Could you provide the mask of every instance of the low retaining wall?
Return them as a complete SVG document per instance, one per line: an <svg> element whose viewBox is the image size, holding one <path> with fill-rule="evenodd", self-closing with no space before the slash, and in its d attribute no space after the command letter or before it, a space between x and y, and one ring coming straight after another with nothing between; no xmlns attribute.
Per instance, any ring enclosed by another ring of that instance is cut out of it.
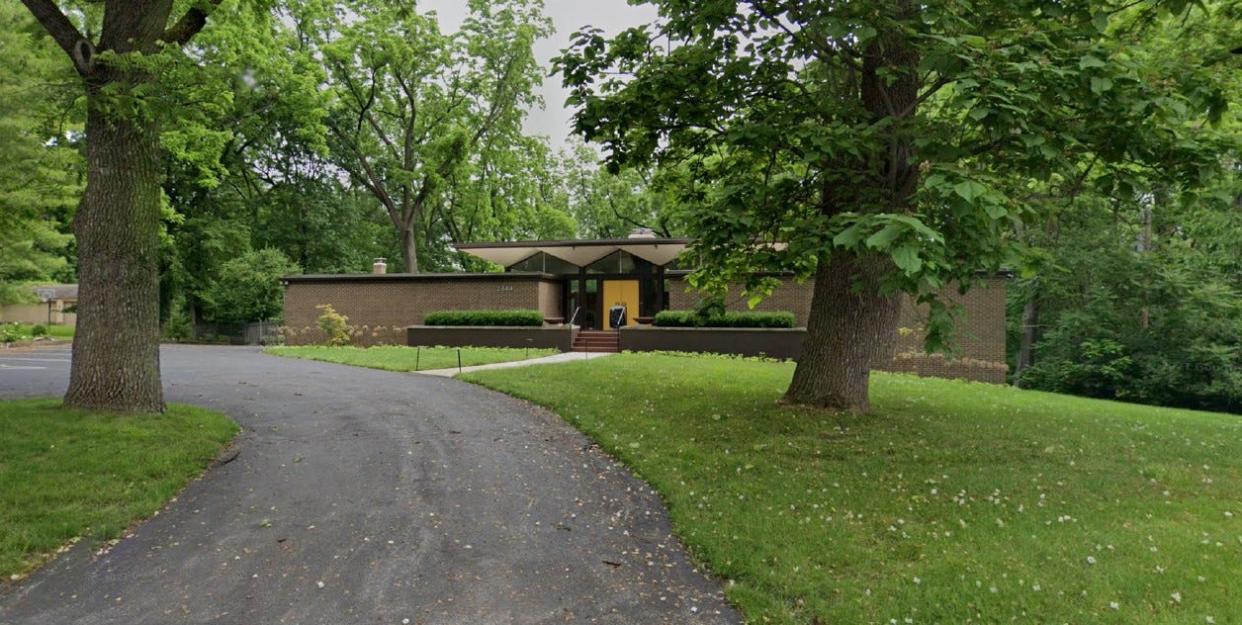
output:
<svg viewBox="0 0 1242 625"><path fill-rule="evenodd" d="M542 348L553 348L562 351L570 351L573 339L573 330L568 326L538 327L472 326L437 326L415 325L407 328L407 345L412 346L481 347Z"/></svg>
<svg viewBox="0 0 1242 625"><path fill-rule="evenodd" d="M747 356L762 356L781 359L796 359L800 354L806 330L799 328L691 328L659 327L628 327L620 329L620 348L624 351L672 351L714 353Z"/></svg>
<svg viewBox="0 0 1242 625"><path fill-rule="evenodd" d="M767 328L685 328L628 327L619 329L620 347L623 351L672 351L710 353L795 360L800 356L806 333L804 328L785 329ZM922 376L969 380L1002 384L1006 381L1007 363L970 358L948 359L941 354L930 354L918 351L898 352L889 364L876 368L885 371L911 373Z"/></svg>

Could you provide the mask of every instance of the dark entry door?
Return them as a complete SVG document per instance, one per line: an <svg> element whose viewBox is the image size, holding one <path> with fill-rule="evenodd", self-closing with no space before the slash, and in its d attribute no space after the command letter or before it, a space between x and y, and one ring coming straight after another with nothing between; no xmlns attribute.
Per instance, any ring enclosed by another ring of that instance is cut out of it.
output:
<svg viewBox="0 0 1242 625"><path fill-rule="evenodd" d="M574 323L584 329L598 330L602 329L601 290L601 280L596 278L580 278L567 281L566 312L572 316L577 309L577 316Z"/></svg>

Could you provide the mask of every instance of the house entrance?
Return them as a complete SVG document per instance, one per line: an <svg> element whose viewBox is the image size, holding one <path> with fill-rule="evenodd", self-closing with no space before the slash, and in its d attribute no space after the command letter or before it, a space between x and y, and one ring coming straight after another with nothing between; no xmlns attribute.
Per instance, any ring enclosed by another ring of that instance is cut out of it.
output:
<svg viewBox="0 0 1242 625"><path fill-rule="evenodd" d="M632 326L637 325L637 320L640 310L640 292L638 280L605 280L603 287L602 325L606 329L613 329L610 322L610 310L615 306L623 306L626 310L626 326Z"/></svg>

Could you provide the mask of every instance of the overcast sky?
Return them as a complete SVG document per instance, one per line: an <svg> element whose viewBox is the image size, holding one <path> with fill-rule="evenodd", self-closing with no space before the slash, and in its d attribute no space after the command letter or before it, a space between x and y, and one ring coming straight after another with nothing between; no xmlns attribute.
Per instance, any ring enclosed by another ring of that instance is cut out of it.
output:
<svg viewBox="0 0 1242 625"><path fill-rule="evenodd" d="M550 60L569 44L570 36L584 25L599 27L611 35L629 27L650 22L656 17L656 9L651 5L631 6L625 0L545 0L545 14L553 20L556 31L552 37L538 42L535 47L536 56L546 71L550 70ZM559 77L546 77L541 90L546 110L532 110L526 124L526 132L548 136L554 146L562 145L569 136L572 112L563 106L569 92L562 88ZM458 29L467 12L466 3L460 0L419 0L420 9L437 11L443 30L450 32Z"/></svg>

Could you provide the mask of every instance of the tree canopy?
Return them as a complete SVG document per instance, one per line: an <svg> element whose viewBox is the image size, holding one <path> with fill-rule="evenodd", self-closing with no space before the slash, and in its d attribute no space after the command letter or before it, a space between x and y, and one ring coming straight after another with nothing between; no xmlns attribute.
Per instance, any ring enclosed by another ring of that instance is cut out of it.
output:
<svg viewBox="0 0 1242 625"><path fill-rule="evenodd" d="M1220 149L1202 124L1218 122L1227 104L1213 77L1228 51L1180 63L1133 52L1150 30L1202 9L1179 2L1024 1L983 4L959 0L866 2L747 0L736 2L655 1L662 19L607 40L597 29L582 31L558 61L559 74L573 90L577 127L586 139L603 143L611 166L651 163L684 167L691 173L682 195L698 206L686 216L704 262L697 283L714 290L738 280L757 298L770 286L755 278L755 269L782 269L817 278L810 336L788 397L793 401L845 408L866 408L866 373L877 354L890 349L899 291L929 306L928 341L932 349L949 348L952 317L940 294L949 287L967 287L977 272L999 270L1010 256L1013 225L1039 219L1031 193L1038 184L1073 184L1077 168L1086 160L1111 173L1099 183L1133 189L1128 173L1133 166L1173 183L1193 186Z"/></svg>

